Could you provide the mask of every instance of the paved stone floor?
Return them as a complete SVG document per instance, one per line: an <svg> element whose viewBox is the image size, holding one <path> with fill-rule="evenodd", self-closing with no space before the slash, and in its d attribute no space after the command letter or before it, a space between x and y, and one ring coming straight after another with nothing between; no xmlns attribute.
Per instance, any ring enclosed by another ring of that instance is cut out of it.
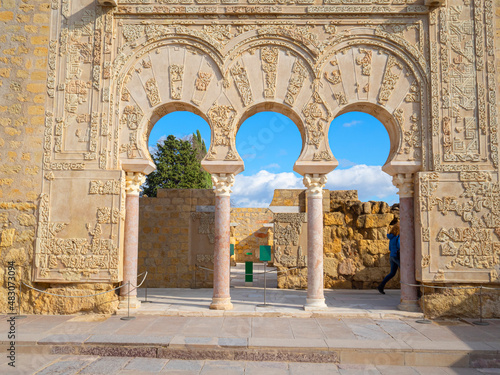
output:
<svg viewBox="0 0 500 375"><path fill-rule="evenodd" d="M156 288L147 290L148 300L155 303L143 304L139 310L131 313L147 314L193 316L281 316L304 317L321 315L327 317L361 317L378 318L382 317L415 318L423 317L421 313L411 313L398 310L400 294L399 290L386 290L386 295L379 294L377 290L325 290L325 298L328 309L314 314L303 310L307 294L307 290L291 290L277 289L277 276L275 268L266 268L271 272L266 273L266 303L271 305L265 308L257 306L264 303L264 295L263 264L254 264L254 281L252 286L246 286L244 279L244 265L238 263L238 267L232 267L231 274L231 296L234 309L229 311L208 310L213 295L212 288L192 289L170 288ZM144 287L139 289L138 294L140 300L144 300L146 291ZM126 309L118 314L127 314Z"/></svg>
<svg viewBox="0 0 500 375"><path fill-rule="evenodd" d="M119 375L132 374L136 375L161 373L185 375L300 375L306 374L317 375L339 374L344 375L375 375L379 374L388 375L448 375L452 374L467 375L500 374L500 369L479 369L418 366L406 367L401 366L341 365L318 363L257 362L227 361L171 360L166 359L83 356L32 355L18 362L16 368L9 368L5 362L0 362L0 373L4 374L71 375L75 374L110 375Z"/></svg>
<svg viewBox="0 0 500 375"><path fill-rule="evenodd" d="M476 319L434 321L428 325L416 323L422 313L407 313L397 310L399 290L391 290L384 296L373 290L345 290L325 291L329 310L319 313L312 313L301 310L307 291L268 289L267 301L272 308L261 308L256 305L263 303L263 291L258 279L253 287L236 286L230 290L235 309L230 312L208 310L212 294L212 289L148 289L148 298L155 303L143 304L132 320L122 320L123 316L86 315L70 316L32 316L16 320L16 369L8 367L6 354L0 356L0 374L140 374L144 373L215 374L320 374L463 374L500 373L500 368L487 369L483 367L500 367L500 320L489 320L490 326L478 326L471 323ZM10 344L7 338L9 316L3 315L0 319L0 353L7 353ZM145 289L140 289L139 298L144 300ZM297 363L301 361L317 363Z"/></svg>

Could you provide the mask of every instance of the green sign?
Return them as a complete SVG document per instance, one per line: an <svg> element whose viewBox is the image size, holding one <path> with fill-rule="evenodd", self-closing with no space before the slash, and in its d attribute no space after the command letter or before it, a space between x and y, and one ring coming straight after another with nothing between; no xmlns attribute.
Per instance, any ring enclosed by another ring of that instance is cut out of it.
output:
<svg viewBox="0 0 500 375"><path fill-rule="evenodd" d="M260 248L260 260L263 261L271 261L271 246L267 245L261 245Z"/></svg>
<svg viewBox="0 0 500 375"><path fill-rule="evenodd" d="M234 244L230 244L230 256L233 256L234 254Z"/></svg>
<svg viewBox="0 0 500 375"><path fill-rule="evenodd" d="M249 261L245 262L245 282L253 282L253 262Z"/></svg>

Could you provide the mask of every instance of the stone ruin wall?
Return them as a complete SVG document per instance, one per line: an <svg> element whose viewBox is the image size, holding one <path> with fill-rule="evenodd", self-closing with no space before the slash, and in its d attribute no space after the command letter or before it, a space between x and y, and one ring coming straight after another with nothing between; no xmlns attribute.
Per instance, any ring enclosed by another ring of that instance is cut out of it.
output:
<svg viewBox="0 0 500 375"><path fill-rule="evenodd" d="M212 190L159 189L157 198L144 197L140 199L139 272L149 271L148 287L192 287L194 278L193 273L195 264L213 270L213 214L214 196ZM399 218L398 206L389 207L385 202L359 202L356 191L325 191L324 208L324 255L325 287L337 289L359 289L374 288L390 270L388 248L387 231ZM258 251L260 245L266 245L280 240L280 232L274 233L267 225L281 216L266 208L232 208L231 212L232 232L232 241L235 245L235 258L238 263L249 261L259 262ZM271 207L284 206L295 209L298 213L290 215L305 216L305 195L303 190L290 190L280 189L275 191ZM307 288L305 262L301 270L293 270L285 274L279 272L278 283L279 288ZM297 257L290 257L288 263L283 261L284 246L274 244L273 249L273 262L280 272L297 266ZM201 269L196 269L197 286L212 287L212 273ZM307 251L305 222L299 237L304 257ZM387 288L398 288L398 276L388 284ZM278 260L275 250L278 246L282 250ZM283 223L278 221L275 225L282 227ZM245 254L252 251L252 256Z"/></svg>
<svg viewBox="0 0 500 375"><path fill-rule="evenodd" d="M214 213L215 195L211 189L159 189L156 197L141 197L140 202L140 213L138 274L148 270L148 287L188 288L194 285L194 272L196 272L196 286L201 287L213 287L213 273L195 266L213 269L214 239ZM239 224L232 227L231 242L235 244L235 258L237 262L258 261L258 251L260 245L267 245L269 241L268 226L274 217L267 208L231 208L231 222ZM253 252L252 256L246 255L247 252Z"/></svg>
<svg viewBox="0 0 500 375"><path fill-rule="evenodd" d="M215 196L211 189L158 189L157 197L144 197L140 198L138 274L148 270L148 287L187 288L193 286L195 263L207 268L213 269L213 228ZM202 270L196 270L197 286L202 287L212 287L213 274Z"/></svg>
<svg viewBox="0 0 500 375"><path fill-rule="evenodd" d="M389 206L386 202L360 202L356 190L348 191L325 191L324 196L324 288L341 289L368 289L375 288L390 270L388 241L386 236L391 227L399 221L399 210L398 205ZM305 195L303 190L276 190L271 206L296 207L296 213L275 213L274 254L274 264L278 269L278 288L307 288L307 234L305 204ZM399 288L399 273L387 284L387 288ZM281 209L281 211L292 211L289 209Z"/></svg>
<svg viewBox="0 0 500 375"><path fill-rule="evenodd" d="M235 245L235 261L239 263L248 261L259 262L259 253L261 245L265 245L272 244L272 229L273 213L267 208L242 208L236 207L231 209L231 222L235 224L232 236L232 241ZM253 253L249 256L247 253Z"/></svg>

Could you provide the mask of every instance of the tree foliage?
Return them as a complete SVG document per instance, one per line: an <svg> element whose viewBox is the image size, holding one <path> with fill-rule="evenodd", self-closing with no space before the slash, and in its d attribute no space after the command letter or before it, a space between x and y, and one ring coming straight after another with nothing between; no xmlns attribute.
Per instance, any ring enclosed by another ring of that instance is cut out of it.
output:
<svg viewBox="0 0 500 375"><path fill-rule="evenodd" d="M174 189L212 188L212 184L210 174L203 170L200 163L207 151L206 146L199 131L195 132L186 139L180 139L170 134L166 140L158 142L155 152L152 153L152 157L158 169L147 176L146 183L144 189L144 194L150 197L155 197L159 188Z"/></svg>

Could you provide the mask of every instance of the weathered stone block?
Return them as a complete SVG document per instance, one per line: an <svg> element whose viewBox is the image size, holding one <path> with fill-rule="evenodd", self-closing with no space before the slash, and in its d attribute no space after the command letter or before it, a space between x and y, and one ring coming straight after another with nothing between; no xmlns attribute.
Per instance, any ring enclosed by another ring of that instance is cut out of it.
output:
<svg viewBox="0 0 500 375"><path fill-rule="evenodd" d="M374 214L360 215L357 219L356 223L358 227L363 228L378 228L388 226L394 218L394 214L388 213L386 214Z"/></svg>
<svg viewBox="0 0 500 375"><path fill-rule="evenodd" d="M324 258L324 264L323 262L324 268L324 273L332 278L337 278L338 276L338 260L334 258Z"/></svg>
<svg viewBox="0 0 500 375"><path fill-rule="evenodd" d="M340 253L342 250L342 241L338 238L336 238L336 239L328 241L329 242L324 243L324 253L327 254L333 254Z"/></svg>
<svg viewBox="0 0 500 375"><path fill-rule="evenodd" d="M339 212L332 212L328 213L324 213L324 224L325 226L336 225L345 225L345 216L343 213Z"/></svg>
<svg viewBox="0 0 500 375"><path fill-rule="evenodd" d="M384 254L389 252L389 247L388 249L389 241L387 240L362 240L360 241L359 242L359 246L360 252L367 252L373 255L380 254Z"/></svg>
<svg viewBox="0 0 500 375"><path fill-rule="evenodd" d="M8 229L4 229L1 234L0 245L0 247L7 247L12 246L14 240L15 232L16 232L15 228L10 228Z"/></svg>
<svg viewBox="0 0 500 375"><path fill-rule="evenodd" d="M338 269L338 273L342 275L354 275L356 272L356 267L353 260L348 258L349 259L344 259L340 264Z"/></svg>

